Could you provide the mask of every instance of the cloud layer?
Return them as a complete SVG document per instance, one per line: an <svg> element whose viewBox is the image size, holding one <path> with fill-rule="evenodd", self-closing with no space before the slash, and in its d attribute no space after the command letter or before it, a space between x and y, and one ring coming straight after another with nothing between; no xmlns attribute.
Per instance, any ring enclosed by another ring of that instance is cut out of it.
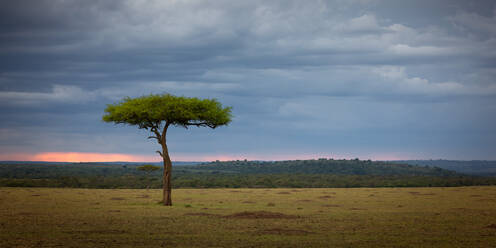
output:
<svg viewBox="0 0 496 248"><path fill-rule="evenodd" d="M0 150L2 154L60 152L153 154L156 145L144 139L146 134L131 127L117 127L100 122L105 106L124 97L167 92L179 95L215 98L233 107L235 118L229 127L216 130L173 130L169 139L172 152L183 158L243 157L270 159L270 154L280 157L317 156L483 159L495 159L493 151L496 146L496 9L493 1L437 1L433 3L427 1L399 4L395 1L187 1L16 1L3 4L0 13L0 114Z"/></svg>

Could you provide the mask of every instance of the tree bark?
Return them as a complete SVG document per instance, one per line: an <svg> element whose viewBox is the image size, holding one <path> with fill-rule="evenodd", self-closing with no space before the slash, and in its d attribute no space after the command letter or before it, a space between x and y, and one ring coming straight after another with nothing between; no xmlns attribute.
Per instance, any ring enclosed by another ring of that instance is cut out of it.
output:
<svg viewBox="0 0 496 248"><path fill-rule="evenodd" d="M166 142L166 134L169 124L166 124L163 131L161 136L162 154L164 167L163 180L163 204L166 206L172 206L171 193L171 182L172 164L168 151L167 145Z"/></svg>
<svg viewBox="0 0 496 248"><path fill-rule="evenodd" d="M163 181L163 204L166 206L170 206L172 205L171 196L171 179L172 165L167 149L167 147L164 143L163 148L163 162L164 166Z"/></svg>

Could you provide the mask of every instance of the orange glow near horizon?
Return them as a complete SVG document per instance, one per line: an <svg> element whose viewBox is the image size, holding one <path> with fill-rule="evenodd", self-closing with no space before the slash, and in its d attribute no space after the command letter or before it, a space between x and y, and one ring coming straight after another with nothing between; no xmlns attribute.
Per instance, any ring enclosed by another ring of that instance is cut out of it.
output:
<svg viewBox="0 0 496 248"><path fill-rule="evenodd" d="M0 154L0 161L33 161L56 162L160 162L161 158L157 155L140 155L113 153L92 153L70 152L46 152L35 154L23 154L19 153L13 154ZM299 160L325 158L344 159L353 159L357 157L363 160L371 159L374 160L406 160L406 156L387 154L372 154L365 156L357 156L330 154L272 154L268 155L256 154L186 154L178 153L171 156L173 161L213 161L218 160L222 161L237 160L265 160L269 161L282 160Z"/></svg>
<svg viewBox="0 0 496 248"><path fill-rule="evenodd" d="M47 153L29 154L14 154L0 155L0 160L27 161L59 162L156 162L160 161L159 155L155 156L132 155L130 154L108 153L91 153L69 152L45 152Z"/></svg>

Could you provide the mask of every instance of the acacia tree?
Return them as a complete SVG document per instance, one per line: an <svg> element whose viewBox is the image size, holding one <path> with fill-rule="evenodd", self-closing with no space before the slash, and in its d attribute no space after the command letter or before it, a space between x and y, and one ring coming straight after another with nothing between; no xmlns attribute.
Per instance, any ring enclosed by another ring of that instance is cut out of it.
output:
<svg viewBox="0 0 496 248"><path fill-rule="evenodd" d="M113 122L117 124L123 124L134 125L151 132L150 139L156 139L161 148L157 153L163 158L164 169L163 178L163 204L167 206L172 206L171 195L171 175L172 165L167 146L166 138L167 130L171 125L186 128L191 126L215 128L219 126L226 125L231 122L231 107L224 107L215 99L202 99L196 98L180 97L169 94L163 94L159 95L151 94L151 95L134 98L125 97L121 102L113 104L108 104L105 110L103 121L108 122Z"/></svg>

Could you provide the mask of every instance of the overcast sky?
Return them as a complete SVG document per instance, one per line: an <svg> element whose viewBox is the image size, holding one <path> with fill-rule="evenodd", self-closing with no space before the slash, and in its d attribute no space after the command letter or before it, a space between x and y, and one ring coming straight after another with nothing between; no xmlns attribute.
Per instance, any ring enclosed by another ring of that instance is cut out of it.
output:
<svg viewBox="0 0 496 248"><path fill-rule="evenodd" d="M233 109L234 119L230 125L213 130L204 128L172 128L167 135L172 160L256 159L271 160L317 158L321 157L375 159L496 159L496 1L438 0L411 1L349 0L321 1L155 1L87 0L83 1L29 0L2 1L0 11L0 160L55 160L57 156L70 155L82 160L160 160L155 152L160 146L147 138L147 133L134 127L113 125L100 121L106 104L116 102L125 96L135 97L152 93L161 93L217 99Z"/></svg>

